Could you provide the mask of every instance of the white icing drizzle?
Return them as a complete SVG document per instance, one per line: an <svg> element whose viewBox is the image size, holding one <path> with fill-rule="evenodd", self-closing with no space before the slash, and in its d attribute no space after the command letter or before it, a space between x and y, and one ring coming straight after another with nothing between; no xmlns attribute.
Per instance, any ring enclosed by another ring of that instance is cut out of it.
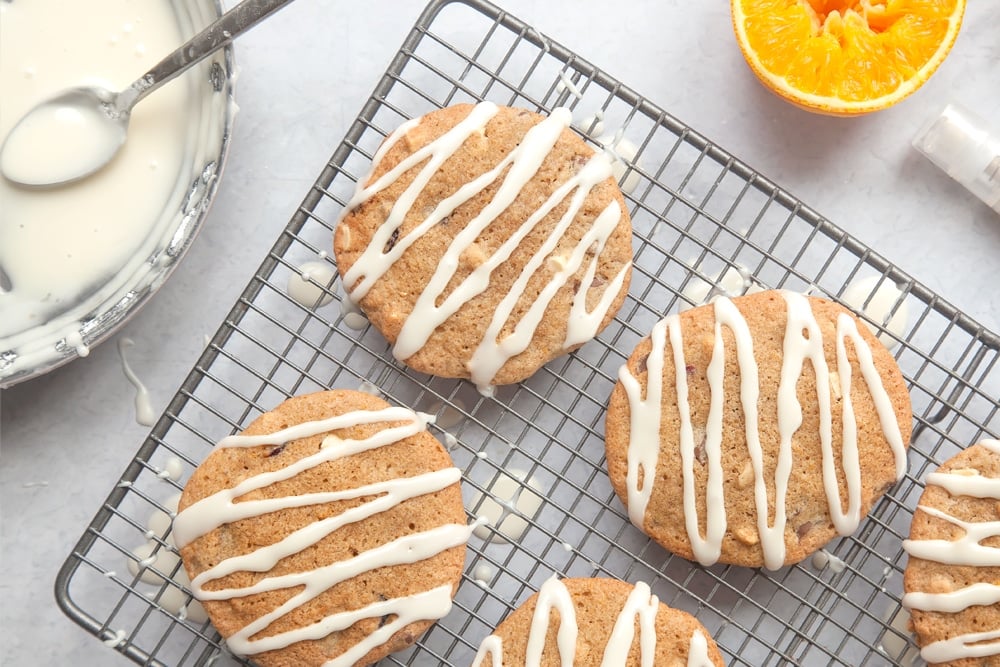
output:
<svg viewBox="0 0 1000 667"><path fill-rule="evenodd" d="M722 336L722 325L728 326L734 336L740 377L740 394L741 406L744 412L745 436L754 476L754 495L757 514L757 523L766 566L772 570L783 565L784 547L784 496L780 494L776 506L775 527L768 527L768 502L764 471L763 450L760 439L758 422L759 374L753 350L753 339L746 321L729 298L720 298L714 302L716 344L713 350L713 363L717 354L724 355L724 346L721 342ZM723 394L723 382L724 360L717 365L710 364L710 372L717 376L709 383L713 393ZM722 415L720 411L714 415L712 427L721 429ZM783 468L779 451L778 472ZM723 504L717 511L725 513ZM714 455L721 456L721 450ZM681 347L679 354L684 355Z"/></svg>
<svg viewBox="0 0 1000 667"><path fill-rule="evenodd" d="M578 628L576 620L576 612L570 593L563 583L557 577L551 577L540 589L530 627L525 658L526 665L540 665L552 609L557 609L559 613L559 628L557 632L557 645L562 667L573 667L575 656Z"/></svg>
<svg viewBox="0 0 1000 667"><path fill-rule="evenodd" d="M503 659L503 654L502 639L496 635L489 635L483 640L475 657L473 663L473 667L480 667L488 654L491 658L490 667L502 667Z"/></svg>
<svg viewBox="0 0 1000 667"><path fill-rule="evenodd" d="M844 379L845 373L840 370L847 368L848 379L850 366L847 361L846 347L843 342L846 337L851 339L859 364L863 378L867 385L878 415L882 431L888 442L894 455L896 479L901 480L905 474L907 465L905 447L890 397L883 387L882 380L874 363L871 350L859 333L855 319L846 313L842 313L838 316L837 327L837 347L838 371L841 375L841 384L844 397L849 396L850 382ZM856 428L851 434L856 444ZM850 415L853 422L853 409ZM849 411L844 407L845 414Z"/></svg>
<svg viewBox="0 0 1000 667"><path fill-rule="evenodd" d="M687 667L713 667L713 663L709 655L708 648L708 642L704 635L700 630L696 630L691 637Z"/></svg>
<svg viewBox="0 0 1000 667"><path fill-rule="evenodd" d="M944 663L952 660L990 656L1000 654L1000 629L990 631L964 634L929 644L921 649L921 658L930 663Z"/></svg>
<svg viewBox="0 0 1000 667"><path fill-rule="evenodd" d="M402 422L362 440L341 439L331 435L324 438L319 451L276 471L259 474L192 504L176 517L172 535L180 548L224 524L289 508L367 497L373 497L361 505L299 529L275 543L243 555L228 558L195 577L190 586L198 600L223 600L277 590L300 588L297 593L280 606L236 632L226 640L235 654L250 655L281 648L300 641L321 639L364 618L392 617L372 634L328 662L325 667L349 666L411 622L442 618L451 608L452 585L445 585L408 596L381 601L356 610L331 614L314 624L259 639L251 639L280 618L313 599L340 582L381 567L412 563L431 557L447 549L466 544L473 527L462 524L446 524L421 532L408 534L344 560L308 571L266 577L249 587L207 591L207 583L239 571L266 572L284 558L307 549L341 527L389 509L406 500L446 488L460 479L461 473L454 467L339 491L319 492L264 500L233 502L248 493L290 478L323 463L394 443L425 429L432 417L402 408L392 407L374 411L356 411L326 419L296 425L273 434L254 436L233 435L220 441L216 447L280 446L290 441L360 424Z"/></svg>
<svg viewBox="0 0 1000 667"><path fill-rule="evenodd" d="M315 306L323 306L331 302L334 298L329 294L328 289L333 283L336 273L336 269L328 263L323 261L309 261L304 263L298 268L298 272L289 274L286 290L289 296L300 305L306 308L311 308Z"/></svg>
<svg viewBox="0 0 1000 667"><path fill-rule="evenodd" d="M648 381L644 397L638 381L624 364L619 371L619 378L630 402L630 441L628 446L626 480L628 492L628 509L630 521L639 528L643 528L646 509L651 495L658 456L661 422L662 372L664 361L667 329L677 328L676 337L680 337L679 323L676 316L670 316L656 324L651 333L651 349L647 359Z"/></svg>
<svg viewBox="0 0 1000 667"><path fill-rule="evenodd" d="M637 582L631 591L617 617L603 654L601 667L616 667L625 663L635 637L635 625L638 620L641 667L654 667L656 646L656 616L659 609L659 601L645 582ZM575 608L571 595L563 582L556 577L550 577L539 591L531 622L525 657L525 667L541 665L543 650L550 623L551 611L554 607L559 613L559 628L557 632L557 642L560 665L570 667L574 664L578 631ZM472 667L480 667L489 655L492 667L500 667L503 662L503 643L499 635L490 635L481 643ZM697 629L692 635L687 663L688 667L712 667L706 637Z"/></svg>
<svg viewBox="0 0 1000 667"><path fill-rule="evenodd" d="M1000 604L1000 585L984 582L978 582L969 586L945 593L910 592L904 595L902 602L905 607L925 611L955 613L976 605L989 605Z"/></svg>
<svg viewBox="0 0 1000 667"><path fill-rule="evenodd" d="M818 569L828 568L836 574L843 572L846 568L846 564L843 560L822 548L814 554L812 558L812 565ZM889 570L887 568L885 572Z"/></svg>
<svg viewBox="0 0 1000 667"><path fill-rule="evenodd" d="M652 594L647 584L638 581L628 597L622 610L617 618L603 656L601 667L618 667L625 664L634 639L636 618L638 621L640 629L640 645L641 667L653 667L654 663L656 642L655 620L659 605L658 597Z"/></svg>
<svg viewBox="0 0 1000 667"><path fill-rule="evenodd" d="M485 587L489 587L489 583L493 576L493 570L488 564L480 564L475 569L473 573L473 579L479 584Z"/></svg>
<svg viewBox="0 0 1000 667"><path fill-rule="evenodd" d="M917 508L930 515L962 528L965 532L959 539L953 541L940 539L916 540L903 540L903 547L911 556L951 565L964 565L980 567L1000 567L1000 548L985 546L979 543L987 538L1000 536L1000 521L984 522L966 522L934 508L922 505Z"/></svg>
<svg viewBox="0 0 1000 667"><path fill-rule="evenodd" d="M357 304L411 245L460 206L498 180L506 172L492 200L454 238L402 326L392 351L395 357L405 361L425 345L435 329L469 301L487 289L492 274L549 213L570 196L569 207L538 251L531 257L507 295L497 307L483 339L474 352L468 367L472 380L482 392L487 392L495 374L508 360L527 349L549 302L594 251L572 305L564 346L569 347L592 339L622 286L630 268L627 264L606 287L593 311L586 312L586 296L595 274L600 254L623 214L616 200L610 203L575 247L560 270L555 271L509 336L496 340L534 274L547 266L546 262L575 218L591 189L613 174L609 159L601 153L592 157L580 171L564 183L491 255L472 271L444 300L439 299L460 266L460 256L499 215L510 206L538 170L571 120L571 111L562 107L526 132L523 141L490 170L466 184L440 202L426 218L404 236L398 233L417 197L443 163L457 151L468 137L482 130L499 109L487 101L475 106L468 116L441 137L418 150L366 188L360 186L345 210L344 215L396 181L402 174L426 161L418 174L399 198L367 247L343 278L350 299ZM373 170L390 147L415 125L411 121L392 134L373 159ZM394 234L398 237L388 252L384 249Z"/></svg>
<svg viewBox="0 0 1000 667"><path fill-rule="evenodd" d="M1000 548L982 545L983 540L1000 536L1000 521L968 522L935 508L919 505L919 510L962 529L964 533L956 540L931 539L917 540L904 540L903 547L910 556L941 563L950 566L1000 567ZM940 613L956 613L973 606L1000 605L1000 583L978 582L959 589L943 593L909 592L904 595L902 603L905 608ZM1000 628L985 632L965 633L926 645L921 650L921 657L929 663L939 663L1000 654ZM928 475L927 484L943 487L952 497L967 496L1000 500L1000 479L952 472L936 472ZM991 452L1000 456L1000 442L988 439L979 443Z"/></svg>
<svg viewBox="0 0 1000 667"><path fill-rule="evenodd" d="M990 478L979 475L965 475L950 473L935 472L927 475L926 484L943 487L951 496L966 496L978 498L991 498L1000 499L1000 478Z"/></svg>
<svg viewBox="0 0 1000 667"><path fill-rule="evenodd" d="M795 390L807 359L815 372L819 409L824 488L832 521L842 536L855 532L861 516L861 476L857 445L857 424L850 396L852 379L845 338L852 341L863 379L874 402L882 430L892 450L898 479L905 473L906 450L893 407L876 368L871 353L848 314L837 317L836 355L842 405L843 437L841 462L848 492L846 510L840 496L832 438L831 372L826 363L821 330L806 296L783 290L787 319L778 394L778 452L774 475L774 522L769 526L770 507L758 419L759 379L752 336L745 318L728 297L718 297L713 303L715 326L712 356L707 372L710 399L704 446L706 468L706 537L700 536L694 473L695 454L680 317L674 314L662 319L651 331L651 349L646 362L648 377L645 397L637 380L624 365L618 375L630 403L630 440L627 455L627 490L630 521L641 528L644 523L660 449L662 374L668 338L672 349L680 427L679 440L682 468L685 527L696 560L707 566L718 560L727 523L724 500L721 448L725 370L724 326L732 332L740 374L740 402L744 413L745 435L753 476L757 527L766 568L779 569L785 561L786 495L793 464L792 439L802 423L802 409Z"/></svg>

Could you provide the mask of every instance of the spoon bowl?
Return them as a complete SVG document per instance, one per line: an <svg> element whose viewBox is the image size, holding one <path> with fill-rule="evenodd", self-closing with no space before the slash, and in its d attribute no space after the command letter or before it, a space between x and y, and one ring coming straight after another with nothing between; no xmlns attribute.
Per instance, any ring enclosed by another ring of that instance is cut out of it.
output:
<svg viewBox="0 0 1000 667"><path fill-rule="evenodd" d="M185 71L291 1L287 0L244 0L162 60L123 91L117 93L98 87L81 87L69 89L33 107L13 128L0 148L0 173L12 182L33 187L59 185L79 180L97 171L112 160L125 141L132 108L147 95Z"/></svg>
<svg viewBox="0 0 1000 667"><path fill-rule="evenodd" d="M110 161L126 141L129 111L119 112L116 106L119 96L101 87L80 87L70 89L44 101L30 110L12 129L0 150L0 170L9 180L28 186L42 186L79 180L97 171Z"/></svg>

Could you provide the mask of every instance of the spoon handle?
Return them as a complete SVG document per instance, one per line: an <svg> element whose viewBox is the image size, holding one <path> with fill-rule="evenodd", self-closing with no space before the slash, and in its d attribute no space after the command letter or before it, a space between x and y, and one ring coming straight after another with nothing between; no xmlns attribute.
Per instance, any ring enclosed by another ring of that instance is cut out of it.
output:
<svg viewBox="0 0 1000 667"><path fill-rule="evenodd" d="M154 66L144 75L130 85L118 98L116 109L119 113L128 113L136 103L161 86L179 75L218 49L228 44L235 38L293 0L243 0L184 44L167 56Z"/></svg>

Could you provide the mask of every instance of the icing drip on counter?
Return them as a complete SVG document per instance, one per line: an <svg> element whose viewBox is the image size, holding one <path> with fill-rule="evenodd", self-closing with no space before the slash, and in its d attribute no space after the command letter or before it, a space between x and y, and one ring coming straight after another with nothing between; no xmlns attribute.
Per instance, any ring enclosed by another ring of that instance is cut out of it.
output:
<svg viewBox="0 0 1000 667"><path fill-rule="evenodd" d="M642 667L653 667L656 647L656 634L655 623L660 601L651 592L647 584L637 582L616 619L602 658L601 667L616 667L625 663L634 640L636 621L639 628L639 643ZM575 607L570 593L563 582L556 577L549 578L539 591L530 627L525 658L525 665L540 665L553 608L560 614L557 641L560 665L570 667L574 664L578 631ZM501 667L503 660L503 641L498 635L490 635L482 642L473 663L473 667L480 667L489 655L491 667ZM695 631L691 637L687 667L712 667L706 639L700 631Z"/></svg>
<svg viewBox="0 0 1000 667"><path fill-rule="evenodd" d="M592 189L613 174L608 157L597 153L573 176L559 187L498 249L471 272L445 299L442 294L458 270L462 253L512 204L543 163L571 121L571 111L562 107L527 131L521 143L490 170L466 184L440 202L428 216L403 236L399 230L415 201L444 162L454 154L471 135L482 131L500 108L486 101L475 106L466 118L436 140L418 150L367 187L360 187L345 208L345 215L386 188L411 169L426 162L392 208L385 222L375 231L370 243L343 277L350 300L358 304L373 286L416 241L458 208L504 176L491 200L453 239L403 325L393 348L394 357L403 361L423 348L434 331L463 305L487 289L493 272L513 254L517 246L555 209L569 197L568 209L516 279L509 294L498 304L483 339L473 353L469 366L471 380L486 394L495 374L507 361L527 349L550 301L592 255L573 301L564 346L571 347L593 338L628 275L628 264L605 286L595 310L587 312L586 297L595 276L600 254L623 215L616 200L611 202L561 263L509 336L497 340L534 274L544 269ZM418 123L419 119L404 124L386 140L373 159L373 172L388 150Z"/></svg>
<svg viewBox="0 0 1000 667"><path fill-rule="evenodd" d="M646 362L648 375L645 398L637 378L623 365L618 374L630 404L630 442L628 447L626 480L630 521L642 528L652 490L659 453L662 422L663 372L668 341L672 352L680 426L679 449L681 453L685 526L695 559L706 566L718 561L727 524L723 486L722 447L725 353L722 329L726 326L733 334L740 375L739 396L745 419L745 435L753 476L757 526L766 568L779 569L785 561L786 495L793 463L792 438L802 425L802 408L795 389L807 360L815 373L819 407L824 487L833 524L841 535L853 534L861 519L861 476L857 445L857 424L850 398L852 375L844 339L851 339L864 380L872 397L883 432L893 451L897 479L904 475L906 463L905 447L891 402L875 366L870 350L858 333L854 320L847 313L838 316L836 343L838 388L842 399L843 440L841 465L848 492L846 511L840 496L832 439L831 373L827 366L820 327L806 296L788 291L780 291L788 309L778 396L778 452L774 475L774 523L769 525L770 510L759 429L758 402L760 387L752 335L745 319L729 297L718 297L713 303L715 326L712 356L707 372L710 395L709 411L705 430L704 455L707 467L705 536L701 536L696 508L694 428L691 419L680 315L670 315L654 326L651 335L651 350Z"/></svg>
<svg viewBox="0 0 1000 667"><path fill-rule="evenodd" d="M118 339L117 346L125 378L133 385L136 393L134 403L137 423L142 426L152 426L156 420L156 415L151 402L149 392L130 366L126 357L125 349L134 345L132 338L123 337Z"/></svg>
<svg viewBox="0 0 1000 667"><path fill-rule="evenodd" d="M1000 567L1000 548L982 545L981 541L1000 536L1000 521L967 522L935 508L921 505L917 509L960 528L965 532L956 540L929 539L919 540L904 540L903 548L911 556L952 566ZM966 587L944 593L907 592L902 601L905 608L931 612L956 613L973 606L1000 605L1000 583L979 582ZM921 650L921 655L928 663L940 663L978 657L1000 655L1000 627L988 631L962 634L926 645ZM927 484L943 487L953 498L962 495L1000 500L1000 479L949 471L931 473L927 478ZM978 443L994 454L1000 455L1000 441L986 439Z"/></svg>
<svg viewBox="0 0 1000 667"><path fill-rule="evenodd" d="M350 489L252 501L234 502L243 495L288 479L324 463L398 442L424 430L432 418L397 406L374 411L356 411L317 421L299 424L272 434L254 436L232 435L220 441L216 447L251 447L263 445L281 445L291 441L357 425L402 422L362 440L343 439L328 434L317 453L302 458L281 469L252 476L236 485L193 503L175 518L173 535L179 548L225 524L285 509L366 497L372 498L357 506L299 529L275 543L243 555L228 558L195 577L190 587L199 600L222 600L287 589L301 589L280 606L228 637L226 642L235 654L250 655L281 648L303 640L318 640L366 618L392 617L368 637L326 663L325 667L349 666L413 621L440 619L450 611L452 586L448 584L403 597L380 601L356 610L331 614L314 624L259 639L251 638L268 628L273 622L312 600L336 584L378 568L417 562L466 543L474 526L453 523L401 537L345 560L304 572L265 577L250 587L207 591L205 584L236 572L267 572L282 559L309 548L342 526L366 519L412 498L442 490L460 480L461 472L453 467L409 477L377 482Z"/></svg>

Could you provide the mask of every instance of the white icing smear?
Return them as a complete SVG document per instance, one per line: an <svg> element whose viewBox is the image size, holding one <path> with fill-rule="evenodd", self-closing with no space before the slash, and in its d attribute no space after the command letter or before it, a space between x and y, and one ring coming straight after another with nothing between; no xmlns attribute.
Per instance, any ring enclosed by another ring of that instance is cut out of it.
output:
<svg viewBox="0 0 1000 667"><path fill-rule="evenodd" d="M275 543L261 547L250 553L229 558L196 576L190 586L199 600L219 600L237 598L275 590L299 589L288 601L226 638L234 654L249 655L282 648L300 641L321 639L364 618L392 617L369 636L326 663L328 667L350 666L402 628L418 620L437 620L451 609L451 585L445 585L408 596L384 600L353 611L333 613L311 625L257 639L252 639L275 621L312 600L339 583L378 568L417 562L466 543L474 526L446 524L421 532L408 534L344 560L303 572L263 577L254 585L236 589L208 590L204 587L210 582L237 572L267 572L283 559L309 548L342 526L362 520L413 498L440 490L458 482L462 473L454 467L407 477L371 483L357 488L235 503L242 495L287 479L325 463L394 443L426 429L429 416L393 407L375 411L355 411L318 421L302 423L267 436L231 436L220 441L218 447L280 446L293 440L361 424L404 423L383 429L362 440L342 439L332 435L325 437L318 452L271 472L261 473L190 505L174 520L174 534L178 545L184 545L224 524L285 509L354 498L371 498L358 506L296 530Z"/></svg>
<svg viewBox="0 0 1000 667"><path fill-rule="evenodd" d="M183 473L183 463L180 458L176 457L170 457L166 462L163 469L157 474L157 477L174 481L178 481ZM176 501L174 506L176 510Z"/></svg>
<svg viewBox="0 0 1000 667"><path fill-rule="evenodd" d="M477 516L485 523L474 530L477 537L495 542L520 539L529 526L528 520L523 517L533 518L541 506L542 499L540 486L534 478L528 478L527 472L519 469L511 469L508 474L501 473L491 485L489 489L490 496L483 497L482 492L477 492L472 502L472 507L479 507Z"/></svg>
<svg viewBox="0 0 1000 667"><path fill-rule="evenodd" d="M124 630L117 630L112 636L104 640L103 639L104 644L110 647L114 648L119 646L125 642L127 636Z"/></svg>
<svg viewBox="0 0 1000 667"><path fill-rule="evenodd" d="M853 533L861 519L861 476L857 445L858 430L850 395L853 378L844 339L852 340L863 379L873 400L882 430L894 456L897 479L906 471L905 444L889 396L885 390L870 351L858 333L852 318L844 313L838 317L836 340L837 375L842 411L842 444L840 461L835 460L832 438L832 373L827 366L821 330L806 296L781 290L788 311L778 392L778 448L774 474L773 524L768 524L771 511L759 426L758 405L760 386L752 335L745 319L728 296L713 300L715 327L711 359L707 372L710 395L709 412L704 429L703 460L707 468L705 535L700 534L695 485L696 446L691 418L680 315L666 316L651 330L651 349L646 362L648 377L645 395L626 364L619 370L619 379L628 397L630 409L630 440L627 452L627 492L630 521L642 528L659 458L662 421L663 373L668 341L676 379L675 389L680 425L679 439L685 527L696 560L707 566L718 560L727 523L724 499L721 451L725 370L724 326L732 332L740 374L739 397L744 417L747 451L752 469L758 533L766 568L779 569L785 561L786 495L793 464L792 441L802 424L802 409L795 389L808 361L816 376L824 486L832 521L841 536ZM848 495L845 510L837 481L838 464L845 478Z"/></svg>
<svg viewBox="0 0 1000 667"><path fill-rule="evenodd" d="M905 332L908 321L908 302L903 298L902 293L893 283L879 276L871 276L852 282L846 289L842 298L844 304L858 312L862 312L868 318L883 327L884 331L880 334L877 326L865 322L866 326L890 349L894 347Z"/></svg>
<svg viewBox="0 0 1000 667"><path fill-rule="evenodd" d="M186 620L196 623L203 623L209 619L201 603L193 599L181 589L190 587L191 583L184 568L180 564L172 533L168 534L181 495L177 493L163 501L164 511L158 509L153 512L147 522L146 543L132 551L132 558L126 559L127 568L133 576L139 575L141 582L158 587L155 591L147 592L146 596L155 601L164 609L176 615L179 620ZM175 457L168 461L165 472L171 468L173 460L180 464L180 460ZM171 579L165 579L153 571L153 567ZM166 545L160 544L153 538L160 538ZM113 577L115 573L109 572L105 576ZM180 477L179 471L176 478Z"/></svg>
<svg viewBox="0 0 1000 667"><path fill-rule="evenodd" d="M821 549L814 554L812 558L812 565L818 569L823 569L829 567L830 570L837 574L843 572L846 568L846 563L841 559L825 550Z"/></svg>
<svg viewBox="0 0 1000 667"><path fill-rule="evenodd" d="M919 653L918 649L904 639L911 634L909 626L910 618L909 612L904 608L894 608L885 609L881 619L887 626L881 637L881 641L878 647L881 652L897 661L895 664L902 665L914 665Z"/></svg>
<svg viewBox="0 0 1000 667"><path fill-rule="evenodd" d="M752 280L749 270L742 266L727 266L717 281L717 285L708 282L697 276L692 276L688 286L683 289L682 294L685 298L679 302L679 312L683 312L692 308L709 303L720 296L734 297L763 291L762 287ZM692 260L687 263L693 267L696 261Z"/></svg>
<svg viewBox="0 0 1000 667"><path fill-rule="evenodd" d="M373 396L380 396L381 392L377 386L373 383L368 380L363 380L360 384L359 382L358 390L362 392L367 393Z"/></svg>
<svg viewBox="0 0 1000 667"><path fill-rule="evenodd" d="M341 313L343 319L343 323L350 328L359 331L364 329L368 322L366 317L355 303L342 292L343 288L341 283L338 291L341 295L340 301Z"/></svg>
<svg viewBox="0 0 1000 667"><path fill-rule="evenodd" d="M468 409L464 401L460 398L452 398L448 404L443 401L436 401L429 406L427 412L438 415L435 424L442 429L451 429L459 425L463 420Z"/></svg>
<svg viewBox="0 0 1000 667"><path fill-rule="evenodd" d="M497 340L534 275L552 266L549 260L592 188L610 176L613 170L607 157L597 153L583 168L555 190L493 254L483 260L445 299L440 298L458 270L462 253L512 204L536 173L571 120L570 110L560 108L531 128L517 146L489 171L466 184L444 200L414 229L400 235L401 225L419 195L443 163L459 149L467 138L482 130L498 111L498 106L485 101L475 106L467 117L442 136L412 154L368 187L360 187L345 209L345 215L418 165L423 165L414 180L396 202L383 224L376 230L369 245L343 278L351 300L358 303L410 246L451 213L503 177L494 196L452 241L406 320L392 349L395 357L404 361L423 348L434 331L461 307L488 288L493 272L511 256L520 243L562 202L569 199L568 209L513 283L510 293L498 304L484 337L474 352L468 368L473 382L486 394L498 369L528 347L549 303L593 252L580 285L589 285L593 281L599 256L623 214L616 201L609 205L549 279L508 337ZM566 347L592 339L625 280L631 266L627 266L605 286L598 304L591 313L585 310L586 286L577 292L567 330ZM390 136L373 159L373 171L387 150L416 124L407 123Z"/></svg>
<svg viewBox="0 0 1000 667"><path fill-rule="evenodd" d="M324 306L331 302L333 298L329 293L336 274L336 269L327 262L317 261L310 261L302 264L299 268L299 272L289 275L286 291L291 298L304 307L308 308Z"/></svg>

